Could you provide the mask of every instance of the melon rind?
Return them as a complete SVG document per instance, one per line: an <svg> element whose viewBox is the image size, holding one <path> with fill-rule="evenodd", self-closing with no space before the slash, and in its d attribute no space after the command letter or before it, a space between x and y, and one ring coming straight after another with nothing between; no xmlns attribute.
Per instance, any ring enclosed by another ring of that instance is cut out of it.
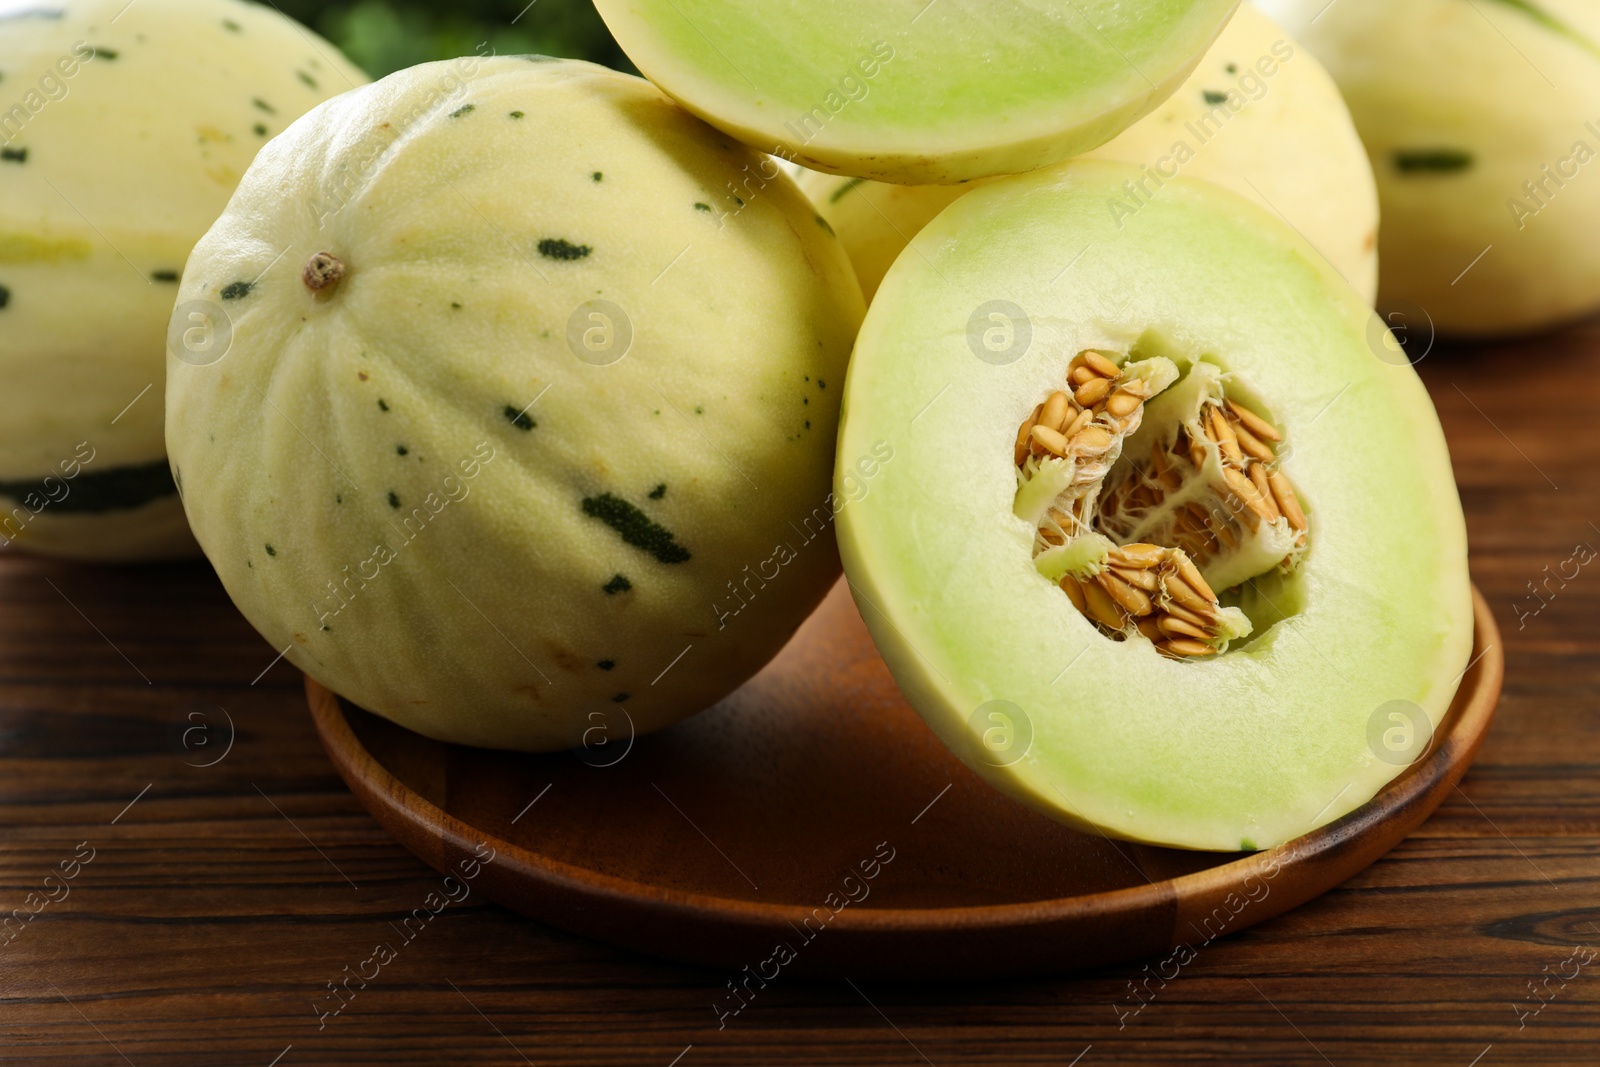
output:
<svg viewBox="0 0 1600 1067"><path fill-rule="evenodd" d="M1065 821L1127 839L1217 851L1274 846L1363 804L1400 770L1369 745L1370 722L1390 700L1414 701L1434 725L1445 715L1466 662L1473 631L1463 518L1442 433L1428 396L1410 366L1394 366L1370 310L1296 233L1242 198L1204 181L1179 179L1120 229L1104 205L1134 170L1119 163L1087 161L985 185L956 202L920 233L886 278L866 318L853 356L841 432L842 455L880 438L891 442L897 460L839 522L840 549L859 609L903 692L945 743L999 789ZM1214 660L1171 661L1144 640L1109 641L1031 561L1032 529L1012 513L1016 429L1084 348L1129 350L1190 364L1202 355L1221 364L1287 437L1279 457L1310 518L1310 548L1287 581L1247 586L1239 600L1256 632ZM989 700L1011 701L1032 725L1027 754L1004 767L985 761L969 719ZM1020 305L1032 336L1014 362L981 359L975 333L991 300Z"/></svg>
<svg viewBox="0 0 1600 1067"><path fill-rule="evenodd" d="M598 0L597 7L625 52L643 73L692 112L753 146L817 170L906 183L949 183L1043 167L1106 142L1170 96L1225 23L1237 0L1155 0L1134 5L1111 0L785 0Z"/></svg>

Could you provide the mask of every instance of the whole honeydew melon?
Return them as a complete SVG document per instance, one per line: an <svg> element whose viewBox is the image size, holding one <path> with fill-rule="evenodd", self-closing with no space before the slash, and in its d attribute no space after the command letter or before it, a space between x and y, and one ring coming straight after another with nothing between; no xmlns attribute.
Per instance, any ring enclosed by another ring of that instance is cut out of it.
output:
<svg viewBox="0 0 1600 1067"><path fill-rule="evenodd" d="M1178 86L1225 23L1237 0L1158 0L1137 4L1104 0L764 0L597 0L597 6L622 48L645 75L694 113L755 147L817 170L906 183L949 183L1043 167L1104 143L1159 104Z"/></svg>
<svg viewBox="0 0 1600 1067"><path fill-rule="evenodd" d="M523 57L412 67L321 106L268 145L190 261L178 304L208 303L233 334L227 354L169 360L168 447L194 533L241 611L296 666L363 707L434 738L482 746L547 751L659 729L718 700L776 653L838 575L830 489L839 394L863 303L843 250L790 179L776 176L736 213L711 210L724 186L761 157L684 112L642 80L579 62Z"/></svg>
<svg viewBox="0 0 1600 1067"><path fill-rule="evenodd" d="M325 41L267 7L230 0L54 0L0 5L0 339L0 542L61 556L116 560L188 555L195 551L164 456L160 397L168 321L188 252L221 211L260 146L313 105L368 80Z"/></svg>
<svg viewBox="0 0 1600 1067"><path fill-rule="evenodd" d="M941 739L998 788L1063 820L1126 839L1217 851L1271 847L1346 814L1402 770L1392 730L1424 742L1449 708L1473 638L1464 524L1439 423L1415 372L1374 337L1376 318L1309 245L1269 213L1214 184L1180 177L1119 228L1104 203L1140 172L1124 164L1088 160L974 189L923 229L886 277L865 320L852 360L840 439L841 456L887 440L896 458L840 517L839 545L857 603L900 688Z"/></svg>
<svg viewBox="0 0 1600 1067"><path fill-rule="evenodd" d="M1377 291L1378 200L1371 167L1339 91L1326 71L1278 25L1250 4L1243 4L1182 86L1157 109L1087 156L1123 161L1143 168L1129 189L1120 190L1105 206L1109 214L1126 219L1177 175L1203 178L1225 186L1284 218L1316 247L1352 287L1371 303ZM948 204L980 182L962 186L905 186L808 172L800 182L843 241L868 299L909 240Z"/></svg>
<svg viewBox="0 0 1600 1067"><path fill-rule="evenodd" d="M1262 0L1324 62L1343 92L1374 166L1385 225L1379 249L1384 271L1379 303L1417 329L1430 321L1439 332L1460 336L1506 335L1549 327L1600 309L1600 253L1592 236L1600 220L1600 183L1593 172L1600 149L1600 7L1586 0L1412 0L1399 4L1373 0Z"/></svg>

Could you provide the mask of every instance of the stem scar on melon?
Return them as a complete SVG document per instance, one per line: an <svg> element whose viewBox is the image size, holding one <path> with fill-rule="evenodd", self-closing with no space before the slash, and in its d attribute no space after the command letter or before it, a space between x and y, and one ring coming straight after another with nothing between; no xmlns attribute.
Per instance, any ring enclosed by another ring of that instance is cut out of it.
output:
<svg viewBox="0 0 1600 1067"><path fill-rule="evenodd" d="M302 281L306 288L317 295L330 295L347 272L343 261L330 252L317 252L308 260L302 272Z"/></svg>

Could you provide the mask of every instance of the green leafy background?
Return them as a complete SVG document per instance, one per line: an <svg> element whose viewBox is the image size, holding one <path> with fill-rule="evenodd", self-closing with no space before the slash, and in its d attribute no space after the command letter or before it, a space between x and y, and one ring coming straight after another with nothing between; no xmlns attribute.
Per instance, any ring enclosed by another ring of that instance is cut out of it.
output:
<svg viewBox="0 0 1600 1067"><path fill-rule="evenodd" d="M477 53L483 41L500 55L533 53L586 59L634 73L589 0L506 0L333 0L275 0L274 6L331 39L352 60L375 78L418 63Z"/></svg>

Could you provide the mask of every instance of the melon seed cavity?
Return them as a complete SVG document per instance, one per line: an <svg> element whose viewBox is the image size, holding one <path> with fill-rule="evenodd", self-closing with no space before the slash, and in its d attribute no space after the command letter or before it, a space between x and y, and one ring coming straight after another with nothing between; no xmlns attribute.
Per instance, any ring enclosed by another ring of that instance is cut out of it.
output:
<svg viewBox="0 0 1600 1067"><path fill-rule="evenodd" d="M1272 423L1227 393L1227 377L1218 365L1199 359L1181 376L1175 363L1162 357L1116 363L1111 354L1087 350L1071 360L1064 389L1053 391L1021 424L1013 447L1018 483L1014 512L1035 525L1034 563L1104 635L1114 640L1147 639L1167 656L1179 659L1215 655L1250 632L1251 624L1240 608L1223 606L1218 595L1272 570L1291 572L1307 548L1308 522L1293 486L1279 468L1283 435Z"/></svg>

